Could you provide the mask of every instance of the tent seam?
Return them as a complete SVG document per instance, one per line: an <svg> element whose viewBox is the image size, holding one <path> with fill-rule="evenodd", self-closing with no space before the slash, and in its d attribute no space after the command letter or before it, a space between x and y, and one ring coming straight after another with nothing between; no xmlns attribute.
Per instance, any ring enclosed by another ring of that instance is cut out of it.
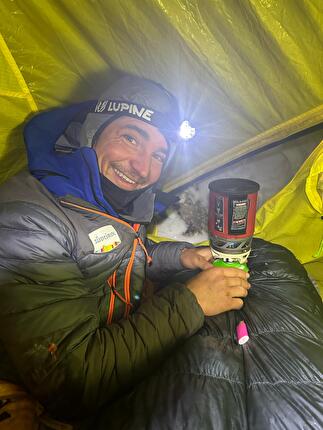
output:
<svg viewBox="0 0 323 430"><path fill-rule="evenodd" d="M239 158L247 155L256 150L261 148L265 149L266 146L284 139L319 124L323 122L323 104L322 104L310 110L273 127L237 145L236 147L226 151L219 155L210 159L193 170L189 173L173 180L165 184L163 188L164 192L169 192L192 181L197 179L201 176L223 166L228 163L234 161Z"/></svg>
<svg viewBox="0 0 323 430"><path fill-rule="evenodd" d="M0 32L0 49L4 57L16 78L24 96L28 103L32 112L38 111L37 105L31 93L21 72L4 39ZM16 95L15 97L20 97Z"/></svg>

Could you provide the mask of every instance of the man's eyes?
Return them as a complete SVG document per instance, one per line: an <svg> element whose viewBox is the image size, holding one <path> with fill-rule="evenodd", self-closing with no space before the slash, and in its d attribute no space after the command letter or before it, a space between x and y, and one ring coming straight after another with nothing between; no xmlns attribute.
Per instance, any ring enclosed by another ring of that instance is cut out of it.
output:
<svg viewBox="0 0 323 430"><path fill-rule="evenodd" d="M126 142L126 143L136 147L139 145L138 141L132 136L128 134L126 134L122 135L122 137ZM154 153L153 156L158 162L163 163L165 162L166 158L166 154L165 154L162 152L158 153Z"/></svg>
<svg viewBox="0 0 323 430"><path fill-rule="evenodd" d="M162 163L164 163L166 159L166 155L163 153L155 153L154 156L154 158L158 161Z"/></svg>
<svg viewBox="0 0 323 430"><path fill-rule="evenodd" d="M135 138L130 135L125 134L124 136L123 134L123 138L128 142L126 143L129 143L135 146L138 145L138 144Z"/></svg>

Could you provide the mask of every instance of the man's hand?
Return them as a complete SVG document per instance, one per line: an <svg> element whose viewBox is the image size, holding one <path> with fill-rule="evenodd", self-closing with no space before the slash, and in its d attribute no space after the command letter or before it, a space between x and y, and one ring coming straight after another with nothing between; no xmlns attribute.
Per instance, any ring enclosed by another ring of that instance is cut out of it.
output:
<svg viewBox="0 0 323 430"><path fill-rule="evenodd" d="M210 316L216 315L230 310L239 309L243 306L243 301L241 297L247 297L250 285L247 281L249 274L240 269L234 268L219 268L213 267L203 271L188 281L186 285L196 297L205 315Z"/></svg>
<svg viewBox="0 0 323 430"><path fill-rule="evenodd" d="M180 259L182 264L185 268L192 269L198 269L205 270L213 267L210 262L212 259L212 255L211 251L209 247L200 247L198 248L185 248L181 253Z"/></svg>

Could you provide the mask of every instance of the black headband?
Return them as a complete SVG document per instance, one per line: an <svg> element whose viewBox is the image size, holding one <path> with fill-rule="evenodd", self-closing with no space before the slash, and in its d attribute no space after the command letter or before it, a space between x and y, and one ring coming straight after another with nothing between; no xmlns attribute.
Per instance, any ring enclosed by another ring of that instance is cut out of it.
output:
<svg viewBox="0 0 323 430"><path fill-rule="evenodd" d="M124 115L139 119L149 124L151 124L162 130L175 133L179 130L179 120L177 116L166 114L137 103L108 99L99 101L97 103L91 110L92 113L103 114L118 114L118 116Z"/></svg>

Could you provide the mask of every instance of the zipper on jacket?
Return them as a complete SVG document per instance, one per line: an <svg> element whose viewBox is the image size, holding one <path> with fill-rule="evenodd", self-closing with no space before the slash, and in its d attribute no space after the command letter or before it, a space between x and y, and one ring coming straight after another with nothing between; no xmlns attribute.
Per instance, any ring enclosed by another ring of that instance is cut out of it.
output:
<svg viewBox="0 0 323 430"><path fill-rule="evenodd" d="M137 237L134 242L132 251L129 262L126 269L125 273L124 284L124 288L125 298L128 304L126 306L124 314L124 317L127 318L129 314L131 307L133 306L130 301L131 293L130 295L131 276L134 260L136 249L139 242L138 233L140 226L139 224L135 224L134 229L137 235Z"/></svg>

